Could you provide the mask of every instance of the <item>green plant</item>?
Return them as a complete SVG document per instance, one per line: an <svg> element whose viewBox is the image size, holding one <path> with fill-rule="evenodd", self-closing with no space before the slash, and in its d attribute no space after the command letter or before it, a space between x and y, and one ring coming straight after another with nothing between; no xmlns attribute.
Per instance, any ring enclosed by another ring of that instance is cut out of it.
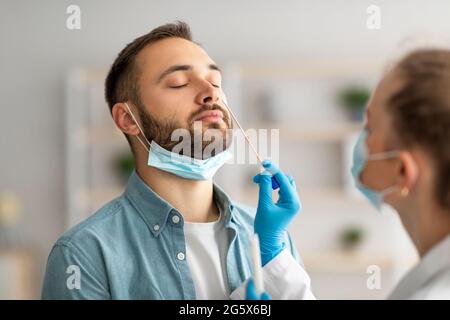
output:
<svg viewBox="0 0 450 320"><path fill-rule="evenodd" d="M360 244L364 237L364 233L363 229L357 226L349 226L342 231L340 235L340 242L344 249L353 249L358 245Z"/></svg>
<svg viewBox="0 0 450 320"><path fill-rule="evenodd" d="M134 158L131 152L127 151L120 154L119 154L115 160L114 167L118 174L120 179L125 180L126 180L134 169L135 167Z"/></svg>
<svg viewBox="0 0 450 320"><path fill-rule="evenodd" d="M344 89L340 92L338 97L340 104L347 108L351 112L359 112L364 109L367 102L369 98L370 94L369 90L363 87L352 86Z"/></svg>

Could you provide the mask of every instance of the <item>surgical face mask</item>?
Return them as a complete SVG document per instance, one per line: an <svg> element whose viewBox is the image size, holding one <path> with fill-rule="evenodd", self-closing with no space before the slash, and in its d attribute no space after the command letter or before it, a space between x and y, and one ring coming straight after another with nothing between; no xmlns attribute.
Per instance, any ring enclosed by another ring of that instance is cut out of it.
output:
<svg viewBox="0 0 450 320"><path fill-rule="evenodd" d="M385 196L399 189L399 187L395 185L379 191L375 190L363 185L360 179L361 172L362 172L368 161L384 160L399 157L399 151L391 151L373 154L369 155L365 141L367 136L367 129L363 129L354 147L353 154L353 165L351 169L351 172L355 182L356 187L371 203L377 210L381 209Z"/></svg>
<svg viewBox="0 0 450 320"><path fill-rule="evenodd" d="M197 180L207 180L212 178L219 168L223 166L231 157L231 154L227 149L207 159L203 160L192 158L188 156L178 154L167 150L157 144L154 139L150 144L138 122L127 103L125 103L126 106L136 124L140 130L149 146L148 148L138 135L137 137L140 142L149 153L148 160L148 165L173 174L186 179Z"/></svg>

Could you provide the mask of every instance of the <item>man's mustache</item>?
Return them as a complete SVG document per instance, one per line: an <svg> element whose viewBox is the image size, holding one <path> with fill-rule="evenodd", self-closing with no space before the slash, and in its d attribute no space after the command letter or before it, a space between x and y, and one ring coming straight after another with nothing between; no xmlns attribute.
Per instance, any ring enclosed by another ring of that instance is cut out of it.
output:
<svg viewBox="0 0 450 320"><path fill-rule="evenodd" d="M193 123L195 118L201 113L207 111L220 110L223 114L223 119L227 125L231 126L231 124L228 110L225 108L217 104L207 105L205 104L200 107L199 110L197 110L191 114L189 123Z"/></svg>

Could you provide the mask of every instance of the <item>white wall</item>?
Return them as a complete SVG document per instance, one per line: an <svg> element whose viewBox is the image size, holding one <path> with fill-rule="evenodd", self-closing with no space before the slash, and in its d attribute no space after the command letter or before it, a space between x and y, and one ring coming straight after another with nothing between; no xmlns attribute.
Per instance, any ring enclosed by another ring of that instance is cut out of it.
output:
<svg viewBox="0 0 450 320"><path fill-rule="evenodd" d="M1 0L0 5L0 93L1 100L0 133L0 190L10 190L16 193L24 206L20 234L37 248L41 258L38 273L42 272L47 254L52 243L63 230L65 209L64 190L63 83L67 70L74 65L102 65L110 63L122 47L136 37L165 22L181 19L190 23L196 39L203 44L212 57L220 61L233 61L291 58L306 59L310 57L327 59L358 58L365 57L382 61L390 56L401 39L416 32L432 32L438 35L450 35L449 11L450 1L343 1L255 1L230 0L226 1L158 1L62 0L30 1ZM78 4L82 11L82 30L70 31L65 28L66 9L69 4ZM382 11L382 29L378 31L366 30L366 9L369 4L378 4Z"/></svg>

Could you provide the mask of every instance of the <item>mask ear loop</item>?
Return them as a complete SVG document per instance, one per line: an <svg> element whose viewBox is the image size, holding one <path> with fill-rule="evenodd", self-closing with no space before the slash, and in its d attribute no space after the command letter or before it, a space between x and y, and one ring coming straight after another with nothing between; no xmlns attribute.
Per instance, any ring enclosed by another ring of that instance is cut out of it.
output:
<svg viewBox="0 0 450 320"><path fill-rule="evenodd" d="M384 160L397 157L399 156L400 152L396 150L392 151L388 151L369 155L367 159L371 161ZM388 187L387 189L380 191L383 198L387 195L398 190L403 189L399 186L393 185L395 186ZM363 186L365 185L360 184Z"/></svg>
<svg viewBox="0 0 450 320"><path fill-rule="evenodd" d="M399 186L395 185L390 187L389 187L386 189L382 191L381 190L381 194L384 200L384 197L393 192L400 190L402 188Z"/></svg>
<svg viewBox="0 0 450 320"><path fill-rule="evenodd" d="M398 157L400 154L400 152L396 150L392 151L387 151L379 153L368 155L368 160L374 161L379 160L383 160Z"/></svg>
<svg viewBox="0 0 450 320"><path fill-rule="evenodd" d="M134 121L138 127L140 131L144 137L144 138L147 142L149 146L148 148L138 135L136 137L139 141L149 153L150 151L150 143L146 137L136 118L135 117L130 108L126 102L124 102L128 110Z"/></svg>

